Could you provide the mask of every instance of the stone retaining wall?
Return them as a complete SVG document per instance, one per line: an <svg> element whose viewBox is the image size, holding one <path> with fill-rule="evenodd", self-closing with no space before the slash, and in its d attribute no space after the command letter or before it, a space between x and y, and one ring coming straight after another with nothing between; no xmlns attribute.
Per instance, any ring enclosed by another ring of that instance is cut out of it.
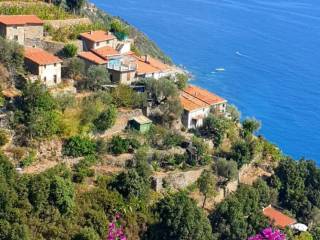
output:
<svg viewBox="0 0 320 240"><path fill-rule="evenodd" d="M44 20L45 24L50 24L53 28L58 29L58 28L67 27L80 24L90 24L92 23L90 19L88 18L76 18L78 19L74 19L58 20Z"/></svg>

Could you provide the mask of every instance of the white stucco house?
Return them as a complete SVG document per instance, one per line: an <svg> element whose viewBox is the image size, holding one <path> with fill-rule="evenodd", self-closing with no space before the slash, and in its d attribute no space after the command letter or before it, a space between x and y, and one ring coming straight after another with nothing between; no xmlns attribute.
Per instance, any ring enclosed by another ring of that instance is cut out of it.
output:
<svg viewBox="0 0 320 240"><path fill-rule="evenodd" d="M197 128L203 126L203 120L208 116L210 112L214 111L214 112L222 114L226 112L227 101L224 99L208 91L201 88L195 86L189 85L185 90L181 91L180 97L180 101L184 111L182 115L182 122L184 126L188 129Z"/></svg>
<svg viewBox="0 0 320 240"><path fill-rule="evenodd" d="M61 68L62 60L59 58L39 48L25 48L25 64L26 68L29 72L35 76L44 84L48 87L56 86L57 84L61 83Z"/></svg>
<svg viewBox="0 0 320 240"><path fill-rule="evenodd" d="M0 15L0 36L6 39L10 40L15 41L22 45L25 45L25 43L28 39L32 41L42 39L44 31L43 28L43 21L34 15Z"/></svg>

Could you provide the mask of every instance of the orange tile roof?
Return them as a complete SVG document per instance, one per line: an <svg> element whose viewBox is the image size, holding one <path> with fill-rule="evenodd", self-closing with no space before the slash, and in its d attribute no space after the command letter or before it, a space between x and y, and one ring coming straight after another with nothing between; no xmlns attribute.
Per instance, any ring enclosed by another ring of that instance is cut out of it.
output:
<svg viewBox="0 0 320 240"><path fill-rule="evenodd" d="M149 57L148 61L152 66L157 68L161 70L162 71L166 71L171 70L171 67L168 65L156 59L149 56L148 59Z"/></svg>
<svg viewBox="0 0 320 240"><path fill-rule="evenodd" d="M99 30L97 31L93 31L87 32L80 34L81 37L86 39L92 42L99 42L111 40L116 39L116 37L111 33L106 32L106 31Z"/></svg>
<svg viewBox="0 0 320 240"><path fill-rule="evenodd" d="M288 216L277 210L271 206L269 206L263 209L263 214L271 220L274 225L279 227L283 229L288 226L296 223L296 220Z"/></svg>
<svg viewBox="0 0 320 240"><path fill-rule="evenodd" d="M191 85L190 85L183 91L186 93L193 96L193 97L197 98L202 101L210 105L212 105L221 103L226 102L226 100L204 89Z"/></svg>
<svg viewBox="0 0 320 240"><path fill-rule="evenodd" d="M39 65L47 65L57 63L61 63L62 61L61 59L39 48L33 48L27 47L29 48L25 48L25 58Z"/></svg>
<svg viewBox="0 0 320 240"><path fill-rule="evenodd" d="M181 92L180 97L180 101L183 108L188 111L192 111L204 108L206 108L210 107L210 105L188 94L183 92Z"/></svg>
<svg viewBox="0 0 320 240"><path fill-rule="evenodd" d="M157 73L160 72L160 69L159 69L144 61L142 58L135 55L132 56L136 59L137 69L136 71L138 75L149 74L153 73Z"/></svg>
<svg viewBox="0 0 320 240"><path fill-rule="evenodd" d="M90 50L93 52L103 58L106 58L119 55L121 54L115 49L111 47L107 46L104 47L97 49Z"/></svg>
<svg viewBox="0 0 320 240"><path fill-rule="evenodd" d="M78 57L82 58L89 61L99 65L106 64L107 62L107 61L94 53L90 51L86 51L88 52L80 52L78 55Z"/></svg>
<svg viewBox="0 0 320 240"><path fill-rule="evenodd" d="M0 23L4 24L5 25L21 25L34 24L41 25L44 23L41 19L34 15L0 15Z"/></svg>

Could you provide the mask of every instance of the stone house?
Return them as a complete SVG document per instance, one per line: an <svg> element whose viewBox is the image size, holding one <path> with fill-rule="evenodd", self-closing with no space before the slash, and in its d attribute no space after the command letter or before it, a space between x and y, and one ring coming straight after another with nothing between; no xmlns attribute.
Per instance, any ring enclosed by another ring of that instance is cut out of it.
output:
<svg viewBox="0 0 320 240"><path fill-rule="evenodd" d="M182 116L182 122L184 126L188 129L201 127L203 124L203 120L208 116L211 111L222 114L226 112L227 101L224 99L208 91L201 88L195 86L189 85L185 90L181 91L180 97L180 101L182 106L184 110Z"/></svg>
<svg viewBox="0 0 320 240"><path fill-rule="evenodd" d="M93 31L87 32L80 34L80 37L83 42L83 46L84 50L88 51L89 50L97 49L108 46L114 48L116 48L117 44L117 39L112 33L104 31L99 30L97 31Z"/></svg>
<svg viewBox="0 0 320 240"><path fill-rule="evenodd" d="M26 39L39 40L43 38L43 21L34 15L0 15L0 36L9 40L13 40L17 42L22 45L26 45L25 44Z"/></svg>
<svg viewBox="0 0 320 240"><path fill-rule="evenodd" d="M39 48L25 48L25 65L27 69L30 73L35 76L31 80L38 79L44 84L48 87L54 86L61 83L61 68L62 60L59 58Z"/></svg>

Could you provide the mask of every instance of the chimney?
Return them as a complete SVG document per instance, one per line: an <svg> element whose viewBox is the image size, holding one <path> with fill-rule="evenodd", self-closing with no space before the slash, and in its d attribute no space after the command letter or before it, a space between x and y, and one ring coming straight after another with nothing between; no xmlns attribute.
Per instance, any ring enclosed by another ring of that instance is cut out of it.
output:
<svg viewBox="0 0 320 240"><path fill-rule="evenodd" d="M91 36L93 33L92 29L89 33Z"/></svg>
<svg viewBox="0 0 320 240"><path fill-rule="evenodd" d="M147 55L143 56L145 57L145 63L149 63L149 56Z"/></svg>

